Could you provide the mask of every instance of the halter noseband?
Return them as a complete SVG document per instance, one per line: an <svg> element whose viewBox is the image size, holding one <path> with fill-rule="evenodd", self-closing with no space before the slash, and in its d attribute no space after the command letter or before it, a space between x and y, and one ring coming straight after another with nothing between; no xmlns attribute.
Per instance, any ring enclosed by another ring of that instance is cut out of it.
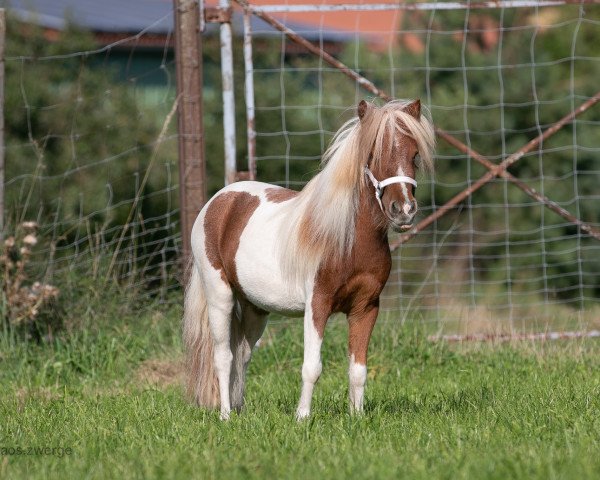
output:
<svg viewBox="0 0 600 480"><path fill-rule="evenodd" d="M413 178L406 176L396 176L387 178L380 182L378 181L368 167L369 166L365 166L365 173L368 177L375 188L375 193L376 199L383 213L385 213L381 200L383 195L383 191L385 187L391 184L398 183L408 183L412 185L417 189L417 182Z"/></svg>

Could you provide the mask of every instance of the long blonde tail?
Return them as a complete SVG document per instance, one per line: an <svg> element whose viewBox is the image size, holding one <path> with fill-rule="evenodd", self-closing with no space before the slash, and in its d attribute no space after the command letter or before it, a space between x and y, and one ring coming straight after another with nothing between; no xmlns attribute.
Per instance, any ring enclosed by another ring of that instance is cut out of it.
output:
<svg viewBox="0 0 600 480"><path fill-rule="evenodd" d="M195 265L192 265L188 284L185 293L183 324L183 339L187 356L186 363L188 372L187 387L188 394L200 406L210 408L218 408L220 404L219 385L214 366L214 347L209 325L207 304L199 272Z"/></svg>

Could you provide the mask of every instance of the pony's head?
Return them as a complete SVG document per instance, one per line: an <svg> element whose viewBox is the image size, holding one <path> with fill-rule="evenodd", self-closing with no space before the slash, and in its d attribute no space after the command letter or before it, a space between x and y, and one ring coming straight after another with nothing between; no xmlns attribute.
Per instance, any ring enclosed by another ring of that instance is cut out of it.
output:
<svg viewBox="0 0 600 480"><path fill-rule="evenodd" d="M435 140L433 126L428 117L427 112L422 112L420 101L394 101L378 107L363 100L358 104L358 117L360 125L360 148L363 152L366 187L372 192L374 200L376 200L386 222L397 231L410 227L418 209L415 193L417 183L415 179L417 168L431 170Z"/></svg>
<svg viewBox="0 0 600 480"><path fill-rule="evenodd" d="M363 100L358 106L358 115L347 121L335 135L322 157L323 170L311 180L292 202L287 202L280 212L288 220L282 223L281 238L285 239L281 252L283 271L288 278L309 278L324 258L341 260L352 250L355 240L357 214L365 198L378 204L374 219L383 228L390 226L398 230L409 226L417 211L414 188L416 183L414 177L416 168L431 169L435 139L433 126L418 101L406 101L396 100L379 107Z"/></svg>

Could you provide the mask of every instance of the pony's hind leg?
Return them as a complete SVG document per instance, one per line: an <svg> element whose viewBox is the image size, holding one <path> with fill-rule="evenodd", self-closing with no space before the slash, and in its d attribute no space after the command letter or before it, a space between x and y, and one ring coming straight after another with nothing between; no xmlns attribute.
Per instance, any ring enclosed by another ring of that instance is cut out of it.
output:
<svg viewBox="0 0 600 480"><path fill-rule="evenodd" d="M243 407L244 403L245 375L251 358L253 348L264 332L267 320L267 313L259 309L247 301L241 300L236 307L236 314L233 319L231 340L234 356L232 373L231 378L231 407L239 411Z"/></svg>
<svg viewBox="0 0 600 480"><path fill-rule="evenodd" d="M363 409L363 403L364 391L367 375L367 352L371 334L378 314L378 307L373 306L359 313L351 312L348 318L349 324L349 391L350 411L353 413L361 413Z"/></svg>
<svg viewBox="0 0 600 480"><path fill-rule="evenodd" d="M231 410L230 399L230 378L232 365L233 355L230 344L232 314L234 303L233 293L229 285L220 278L215 282L213 282L213 288L206 290L209 323L214 347L214 366L219 384L220 404L220 411L221 419L228 419Z"/></svg>

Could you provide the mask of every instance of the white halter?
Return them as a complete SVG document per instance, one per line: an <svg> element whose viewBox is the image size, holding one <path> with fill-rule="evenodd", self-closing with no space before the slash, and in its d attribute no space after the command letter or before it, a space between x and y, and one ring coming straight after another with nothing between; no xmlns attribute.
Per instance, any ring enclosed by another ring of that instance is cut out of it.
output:
<svg viewBox="0 0 600 480"><path fill-rule="evenodd" d="M387 178L380 182L378 181L368 167L369 166L365 166L365 172L368 177L375 188L375 195L378 203L383 213L385 213L381 200L383 195L383 191L385 187L391 184L398 183L408 183L412 185L417 189L417 182L413 178L406 176L396 176Z"/></svg>

